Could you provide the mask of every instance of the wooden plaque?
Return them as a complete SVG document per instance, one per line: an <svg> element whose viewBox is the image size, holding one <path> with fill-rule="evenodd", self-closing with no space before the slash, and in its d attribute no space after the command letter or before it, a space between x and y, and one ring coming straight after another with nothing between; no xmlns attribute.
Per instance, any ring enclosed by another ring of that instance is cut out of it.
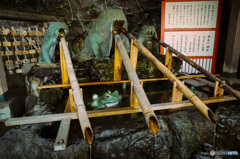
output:
<svg viewBox="0 0 240 159"><path fill-rule="evenodd" d="M22 51L23 55L29 54L29 51Z"/></svg>
<svg viewBox="0 0 240 159"><path fill-rule="evenodd" d="M2 31L2 35L6 36L7 35L11 32L10 31L7 27L7 29L5 29Z"/></svg>
<svg viewBox="0 0 240 159"><path fill-rule="evenodd" d="M25 30L21 30L20 32L20 36L27 36L28 34L29 33Z"/></svg>
<svg viewBox="0 0 240 159"><path fill-rule="evenodd" d="M29 50L29 54L36 54L36 50L32 49L33 50Z"/></svg>
<svg viewBox="0 0 240 159"><path fill-rule="evenodd" d="M7 56L11 56L14 55L13 51L5 51L5 55Z"/></svg>
<svg viewBox="0 0 240 159"><path fill-rule="evenodd" d="M12 45L12 43L8 41L6 42L7 41L3 41L3 46L6 47L11 47Z"/></svg>
<svg viewBox="0 0 240 159"><path fill-rule="evenodd" d="M24 41L26 42L21 42L21 45L24 46L28 46L28 42Z"/></svg>
<svg viewBox="0 0 240 159"><path fill-rule="evenodd" d="M30 62L30 60L28 59L23 59L23 63L25 64L29 64Z"/></svg>
<svg viewBox="0 0 240 159"><path fill-rule="evenodd" d="M20 35L20 30L16 29L17 30L12 30L11 33L13 37L19 37Z"/></svg>
<svg viewBox="0 0 240 159"><path fill-rule="evenodd" d="M21 44L21 42L19 41L15 41L11 44L14 46L20 46Z"/></svg>
<svg viewBox="0 0 240 159"><path fill-rule="evenodd" d="M33 32L28 32L29 37L31 37L35 36L35 33Z"/></svg>
<svg viewBox="0 0 240 159"><path fill-rule="evenodd" d="M29 43L30 46L35 46L36 44L35 40L30 40Z"/></svg>
<svg viewBox="0 0 240 159"><path fill-rule="evenodd" d="M21 50L16 50L15 53L15 55L22 55L23 54Z"/></svg>

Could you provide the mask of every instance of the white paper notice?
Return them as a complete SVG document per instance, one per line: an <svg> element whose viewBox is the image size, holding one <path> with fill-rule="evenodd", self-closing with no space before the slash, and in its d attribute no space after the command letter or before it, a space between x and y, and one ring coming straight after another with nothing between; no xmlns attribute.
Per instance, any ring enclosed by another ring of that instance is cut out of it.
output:
<svg viewBox="0 0 240 159"><path fill-rule="evenodd" d="M215 37L215 31L181 31L177 32L165 32L164 35L165 38L164 41L171 46L182 53L187 56L213 56L213 52Z"/></svg>
<svg viewBox="0 0 240 159"><path fill-rule="evenodd" d="M166 2L165 13L165 29L174 28L215 28L216 26L218 7L218 1L194 1L192 2Z"/></svg>

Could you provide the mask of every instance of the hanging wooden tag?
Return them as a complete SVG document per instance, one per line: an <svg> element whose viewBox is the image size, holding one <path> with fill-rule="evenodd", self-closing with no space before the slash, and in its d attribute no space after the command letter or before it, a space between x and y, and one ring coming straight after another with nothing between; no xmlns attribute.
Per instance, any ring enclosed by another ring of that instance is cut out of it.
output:
<svg viewBox="0 0 240 159"><path fill-rule="evenodd" d="M7 65L7 69L12 70L10 69L14 69L14 65Z"/></svg>
<svg viewBox="0 0 240 159"><path fill-rule="evenodd" d="M12 75L15 73L11 70L9 70L9 74Z"/></svg>
<svg viewBox="0 0 240 159"><path fill-rule="evenodd" d="M3 45L4 47L8 47L12 46L12 43L8 41L3 41Z"/></svg>
<svg viewBox="0 0 240 159"><path fill-rule="evenodd" d="M43 36L43 33L39 31L37 31L36 30L35 35L39 37Z"/></svg>
<svg viewBox="0 0 240 159"><path fill-rule="evenodd" d="M16 50L15 53L15 55L22 55L23 54L21 50Z"/></svg>
<svg viewBox="0 0 240 159"><path fill-rule="evenodd" d="M0 51L2 57L3 55L4 57L4 52L2 51Z"/></svg>
<svg viewBox="0 0 240 159"><path fill-rule="evenodd" d="M20 46L21 42L19 41L15 41L11 44L13 44L13 46Z"/></svg>
<svg viewBox="0 0 240 159"><path fill-rule="evenodd" d="M29 54L29 52L25 50L26 51L22 51L23 55Z"/></svg>
<svg viewBox="0 0 240 159"><path fill-rule="evenodd" d="M10 33L10 29L6 28L8 29L4 29L2 32L2 35L5 36L9 34Z"/></svg>
<svg viewBox="0 0 240 159"><path fill-rule="evenodd" d="M13 64L13 60L7 60L6 62L5 60L5 65L8 66L14 65Z"/></svg>
<svg viewBox="0 0 240 159"><path fill-rule="evenodd" d="M21 45L24 46L28 46L28 42L24 41L26 42L21 42Z"/></svg>
<svg viewBox="0 0 240 159"><path fill-rule="evenodd" d="M27 36L28 32L25 30L21 30L20 32L20 36Z"/></svg>
<svg viewBox="0 0 240 159"><path fill-rule="evenodd" d="M13 61L15 62L15 65L21 65L22 64L22 60Z"/></svg>
<svg viewBox="0 0 240 159"><path fill-rule="evenodd" d="M40 40L38 40L36 41L37 45L42 45L42 41Z"/></svg>
<svg viewBox="0 0 240 159"><path fill-rule="evenodd" d="M20 30L18 29L14 30L12 30L11 33L13 37L19 37L20 35Z"/></svg>
<svg viewBox="0 0 240 159"><path fill-rule="evenodd" d="M32 49L30 51L29 49L29 54L36 54L36 50Z"/></svg>
<svg viewBox="0 0 240 159"><path fill-rule="evenodd" d="M37 48L36 51L37 53L41 53L41 48Z"/></svg>
<svg viewBox="0 0 240 159"><path fill-rule="evenodd" d="M30 46L35 46L36 44L35 40L30 40L29 43Z"/></svg>
<svg viewBox="0 0 240 159"><path fill-rule="evenodd" d="M23 59L23 63L25 64L29 64L30 62L30 60L28 59Z"/></svg>
<svg viewBox="0 0 240 159"><path fill-rule="evenodd" d="M35 34L32 30L31 32L28 32L29 37L31 37L35 36Z"/></svg>
<svg viewBox="0 0 240 159"><path fill-rule="evenodd" d="M38 61L38 58L36 57L31 59L31 63L34 63Z"/></svg>
<svg viewBox="0 0 240 159"><path fill-rule="evenodd" d="M13 51L5 51L5 55L10 56L14 55Z"/></svg>
<svg viewBox="0 0 240 159"><path fill-rule="evenodd" d="M22 73L22 69L16 69L16 73Z"/></svg>

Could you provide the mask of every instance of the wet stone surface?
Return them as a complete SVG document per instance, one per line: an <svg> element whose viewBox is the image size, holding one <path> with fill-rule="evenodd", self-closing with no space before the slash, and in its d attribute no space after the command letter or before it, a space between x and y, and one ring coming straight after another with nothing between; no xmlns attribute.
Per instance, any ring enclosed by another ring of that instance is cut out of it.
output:
<svg viewBox="0 0 240 159"><path fill-rule="evenodd" d="M160 118L158 114L158 118L160 125L160 130L156 136L150 133L144 119L140 113L138 118L125 120L126 121L116 122L117 117L113 117L104 124L95 121L103 119L96 118L90 121L92 125L94 133L94 142L91 148L91 158L138 158L142 159L157 158L189 158L194 150L198 149L203 144L207 142L212 143L213 135L213 125L199 113L199 111L194 108L190 108L186 110L168 111L169 113L162 114ZM71 126L67 150L54 152L53 147L59 124L54 123L29 125L23 126L18 129L11 129L0 138L0 154L1 158L80 158L90 158L89 148L82 136L78 121L73 121L73 127ZM50 112L45 112L41 109L41 114L45 114Z"/></svg>

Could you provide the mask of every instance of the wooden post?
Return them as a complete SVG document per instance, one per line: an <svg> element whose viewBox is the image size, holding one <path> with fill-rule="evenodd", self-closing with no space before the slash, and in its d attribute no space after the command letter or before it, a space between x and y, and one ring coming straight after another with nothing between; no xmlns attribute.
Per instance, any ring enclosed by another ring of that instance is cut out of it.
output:
<svg viewBox="0 0 240 159"><path fill-rule="evenodd" d="M61 41L59 44L60 53L60 57L61 71L62 80L62 84L68 84L69 83L69 79L66 67L66 65L63 52L61 45ZM69 87L64 87L67 88Z"/></svg>
<svg viewBox="0 0 240 159"><path fill-rule="evenodd" d="M132 107L139 106L139 103L135 93L134 94L133 86L133 82L131 82L130 98L130 106ZM143 86L143 81L141 81L141 85Z"/></svg>
<svg viewBox="0 0 240 159"><path fill-rule="evenodd" d="M84 138L88 144L92 144L93 142L93 133L88 116L87 114L85 105L82 98L81 91L80 93L78 82L74 71L73 66L68 48L66 42L65 38L65 34L62 32L60 32L60 39L62 46L63 51L66 65L68 76L69 74L69 78L72 90L73 90L73 94L75 103L76 104L77 112L79 119L80 124L83 134Z"/></svg>
<svg viewBox="0 0 240 159"><path fill-rule="evenodd" d="M224 92L224 89L220 87L220 83L221 82L217 81L215 83L214 93L214 97L222 97ZM224 80L223 82L225 82Z"/></svg>
<svg viewBox="0 0 240 159"><path fill-rule="evenodd" d="M137 46L136 48L133 44L133 40L131 40L131 46L130 59L134 69L136 72L137 64L138 55L138 51ZM134 92L133 87L133 82L131 82L131 87L130 94L131 92L130 99L130 106L132 107L139 106L139 103ZM141 82L141 83L143 87L143 82Z"/></svg>
<svg viewBox="0 0 240 159"><path fill-rule="evenodd" d="M55 151L64 150L66 149L68 137L70 127L71 119L72 118L65 118L61 120L61 122L58 132L57 137L55 141L54 148Z"/></svg>
<svg viewBox="0 0 240 159"><path fill-rule="evenodd" d="M172 52L169 51L169 47L166 48L165 62L165 66L170 70L171 70L172 60Z"/></svg>
<svg viewBox="0 0 240 159"><path fill-rule="evenodd" d="M115 30L114 33L114 37L116 41L118 49L123 61L123 63L127 72L131 82L133 82L133 85L134 91L140 104L140 106L142 110L147 124L151 132L154 134L158 133L160 127L158 121L158 120L150 105L150 103L144 91L137 75L134 69L127 52L119 35Z"/></svg>
<svg viewBox="0 0 240 159"><path fill-rule="evenodd" d="M116 44L116 40L115 42L115 46L114 57L114 76L113 80L116 81L120 81L121 79L121 74L122 60L121 55L120 57L119 51Z"/></svg>
<svg viewBox="0 0 240 159"><path fill-rule="evenodd" d="M177 87L177 83L175 81L173 84L172 100L172 102L178 102L182 101L183 94L182 93ZM184 80L182 83L184 84Z"/></svg>
<svg viewBox="0 0 240 159"><path fill-rule="evenodd" d="M138 54L138 48L137 47L133 45L133 40L131 40L131 46L130 59L132 63L134 70L136 71L137 66Z"/></svg>
<svg viewBox="0 0 240 159"><path fill-rule="evenodd" d="M72 89L69 89L69 95L65 108L64 113L75 112L77 112L76 105L74 101L74 97L72 91ZM80 89L82 96L83 99L83 92L81 87Z"/></svg>

